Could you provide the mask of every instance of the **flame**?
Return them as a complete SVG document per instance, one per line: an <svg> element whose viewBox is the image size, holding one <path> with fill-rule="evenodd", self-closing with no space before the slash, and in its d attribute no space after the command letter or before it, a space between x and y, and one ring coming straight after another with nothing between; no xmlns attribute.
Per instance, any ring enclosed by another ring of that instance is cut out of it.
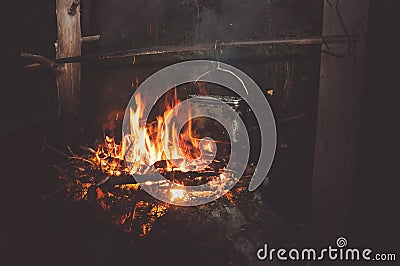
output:
<svg viewBox="0 0 400 266"><path fill-rule="evenodd" d="M208 197L220 191L225 192L225 198L235 206L238 199L238 194L245 191L246 185L231 191L225 191L224 186L231 178L234 173L226 170L224 161L216 160L209 166L208 162L214 158L216 147L215 143L211 140L204 139L200 140L193 136L193 126L190 112L187 116L187 125L179 133L176 124L167 122L172 111L180 102L175 89L172 99L166 99L162 115L156 117L153 123L146 123L143 118L145 103L138 94L135 98L135 108L129 110L130 128L129 135L123 136L122 141L107 134L101 142L97 142L97 149L87 148L92 153L79 156L70 150L73 160L73 167L61 168L59 180L69 180L67 187L67 197L79 202L95 202L105 215L125 231L141 236L149 234L158 219L167 214L170 206L155 199L144 196L140 193L143 185L150 186L157 183L169 188L166 195L174 203L182 202L191 198ZM144 174L151 166L156 166L157 170L162 171L173 179L174 185L170 186L165 181L147 181L143 183L122 183L125 177L132 174ZM195 185L206 180L210 190L191 192L185 188L185 181ZM120 121L119 113L113 112L106 128L116 128L110 121ZM197 171L197 174L192 173L183 173L183 179L180 172L175 178L176 172ZM121 183L107 182L110 180L121 180ZM126 161L130 163L128 169ZM101 171L101 175L98 175L97 171ZM160 160L164 163L157 164ZM110 177L120 177L115 179Z"/></svg>
<svg viewBox="0 0 400 266"><path fill-rule="evenodd" d="M139 175L158 170L164 173L177 172L204 172L210 170L209 165L214 159L217 147L213 140L205 138L201 140L193 136L193 122L190 112L186 113L188 124L179 131L174 119L174 109L180 102L175 88L172 99L168 99L168 94L165 100L163 113L154 119L153 123L147 123L144 118L145 103L142 99L140 94L135 95L135 103L129 110L129 122L130 129L128 133L124 135L121 144L117 143L113 136L105 136L104 142L98 146L97 151L91 150L94 154L89 160L95 168L99 169L108 175L98 185L104 184L112 176L117 177L135 174ZM216 169L216 176L208 180L211 190L195 193L186 191L181 180L174 179L173 181L176 186L168 191L171 202L177 202L184 201L193 196L198 197L210 197L217 191L222 191L225 184L230 181L231 173L221 173L225 168ZM154 182L148 181L142 184L126 185L121 185L117 187L126 190L138 190L140 185L152 186ZM193 178L195 182L203 182L206 178L199 176ZM182 118L182 114L178 115Z"/></svg>
<svg viewBox="0 0 400 266"><path fill-rule="evenodd" d="M131 163L129 174L144 174L151 166L160 161L165 161L167 165L164 170L170 171L177 170L187 172L200 165L204 165L201 151L199 148L201 142L192 135L193 129L191 114L188 112L188 126L183 128L182 132L178 132L177 125L173 122L166 123L168 115L173 111L174 107L180 103L175 89L171 104L166 100L164 113L156 118L155 122L148 124L144 120L144 115L145 103L139 94L135 95L135 103L136 109L130 108L130 134L125 135L123 140L120 158L125 157L125 160ZM214 146L210 145L205 145L205 150L211 153Z"/></svg>
<svg viewBox="0 0 400 266"><path fill-rule="evenodd" d="M114 137L105 136L104 142L98 146L96 151L92 149L88 149L95 155L90 157L88 161L94 166L98 167L103 173L107 173L110 176L116 176L118 177L128 172L128 169L124 166L122 152L122 144L117 144Z"/></svg>
<svg viewBox="0 0 400 266"><path fill-rule="evenodd" d="M178 132L177 125L173 122L166 123L168 117L173 110L181 102L178 98L175 88L171 101L166 97L163 114L159 116L151 123L144 122L144 115L145 103L141 98L140 94L135 95L135 109L131 108L129 111L130 119L130 130L129 134L124 136L121 143L117 142L115 137L106 135L103 143L98 145L97 150L89 149L94 155L88 159L93 165L109 176L114 176L118 177L123 175L144 174L157 162L163 161L166 165L162 167L162 171L179 171L183 172L203 170L213 159L213 155L216 150L215 144L208 140L199 140L193 136L193 122L189 111L187 119L188 122L181 132ZM119 120L118 112L113 120ZM126 162L131 162L128 169Z"/></svg>
<svg viewBox="0 0 400 266"><path fill-rule="evenodd" d="M171 196L171 201L176 201L184 198L186 194L186 191L183 189L172 189L170 190Z"/></svg>

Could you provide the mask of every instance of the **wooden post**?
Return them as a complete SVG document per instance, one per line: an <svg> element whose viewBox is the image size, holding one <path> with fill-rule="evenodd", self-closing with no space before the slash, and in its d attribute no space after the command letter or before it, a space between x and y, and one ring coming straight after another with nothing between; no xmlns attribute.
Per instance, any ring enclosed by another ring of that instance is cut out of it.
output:
<svg viewBox="0 0 400 266"><path fill-rule="evenodd" d="M359 39L355 46L352 54L348 54L349 48L346 44L329 44L329 47L322 46L323 50L329 49L329 54L322 54L321 62L320 85L318 107L317 132L314 159L313 180L312 185L311 226L310 230L313 243L317 245L330 245L340 236L346 236L348 220L350 214L354 179L356 174L358 141L361 106L363 95L365 74L366 52L366 36L368 25L368 16L369 0L332 0L325 1L324 12L323 35L342 34L358 34Z"/></svg>
<svg viewBox="0 0 400 266"><path fill-rule="evenodd" d="M81 55L81 36L80 13L79 0L56 0L57 27L58 33L58 42L56 46L56 57L61 58ZM59 105L59 114L62 116L70 116L76 114L78 110L80 98L81 67L81 63L66 63L59 67L56 78L57 82ZM76 9L71 11L71 7Z"/></svg>

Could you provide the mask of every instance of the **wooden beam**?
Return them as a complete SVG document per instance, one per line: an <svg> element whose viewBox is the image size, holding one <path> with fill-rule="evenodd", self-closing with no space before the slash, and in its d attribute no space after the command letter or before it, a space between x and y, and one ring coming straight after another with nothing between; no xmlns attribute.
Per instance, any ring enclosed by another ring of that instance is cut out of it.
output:
<svg viewBox="0 0 400 266"><path fill-rule="evenodd" d="M327 47L323 46L324 52L321 59L320 81L316 143L314 157L311 209L311 226L312 242L316 245L327 245L333 243L340 236L346 236L348 220L350 214L353 189L353 182L356 174L358 141L361 106L364 87L366 56L367 56L366 39L368 24L368 18L369 0L332 0L325 1L323 25L323 35L340 34L346 34L351 33L359 36L359 41L352 47L345 44L331 44Z"/></svg>
<svg viewBox="0 0 400 266"><path fill-rule="evenodd" d="M77 56L81 56L81 37L80 10L79 1L65 0L56 0L57 27L58 33L58 44L56 50L56 57L60 58ZM70 116L76 114L79 108L81 73L81 63L68 63L60 66L56 76L58 92L59 106L59 114L63 116Z"/></svg>

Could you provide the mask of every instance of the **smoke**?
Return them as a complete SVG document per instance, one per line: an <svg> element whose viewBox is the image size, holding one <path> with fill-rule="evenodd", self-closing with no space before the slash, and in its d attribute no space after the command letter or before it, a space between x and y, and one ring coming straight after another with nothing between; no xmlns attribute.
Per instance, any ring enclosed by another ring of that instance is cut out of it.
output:
<svg viewBox="0 0 400 266"><path fill-rule="evenodd" d="M90 32L102 34L102 50L112 50L174 44L188 44L198 42L209 42L220 41L243 40L262 38L266 36L265 26L266 22L266 7L270 4L271 0L239 0L235 1L225 0L184 0L180 1L174 0L151 0L147 1L131 0L97 0L95 5L92 5L91 20L91 27Z"/></svg>
<svg viewBox="0 0 400 266"><path fill-rule="evenodd" d="M270 1L241 0L237 1L223 0L219 0L216 5L210 8L202 9L199 30L199 41L202 42L224 41L241 40L245 40L261 38L265 35L265 5Z"/></svg>

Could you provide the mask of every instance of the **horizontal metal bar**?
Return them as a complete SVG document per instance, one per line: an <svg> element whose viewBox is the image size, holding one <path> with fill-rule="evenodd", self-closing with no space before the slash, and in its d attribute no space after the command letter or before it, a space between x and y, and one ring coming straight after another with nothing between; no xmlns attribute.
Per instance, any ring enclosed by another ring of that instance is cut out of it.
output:
<svg viewBox="0 0 400 266"><path fill-rule="evenodd" d="M188 45L179 45L161 46L155 47L134 49L118 51L95 55L89 55L56 59L55 62L60 64L65 63L70 63L90 61L99 61L109 59L116 59L136 56L165 54L169 53L190 52L210 51L211 50L232 47L244 47L266 45L316 45L338 43L348 43L357 41L356 36L339 35L337 36L323 36L301 37L280 38L252 41L221 42Z"/></svg>

